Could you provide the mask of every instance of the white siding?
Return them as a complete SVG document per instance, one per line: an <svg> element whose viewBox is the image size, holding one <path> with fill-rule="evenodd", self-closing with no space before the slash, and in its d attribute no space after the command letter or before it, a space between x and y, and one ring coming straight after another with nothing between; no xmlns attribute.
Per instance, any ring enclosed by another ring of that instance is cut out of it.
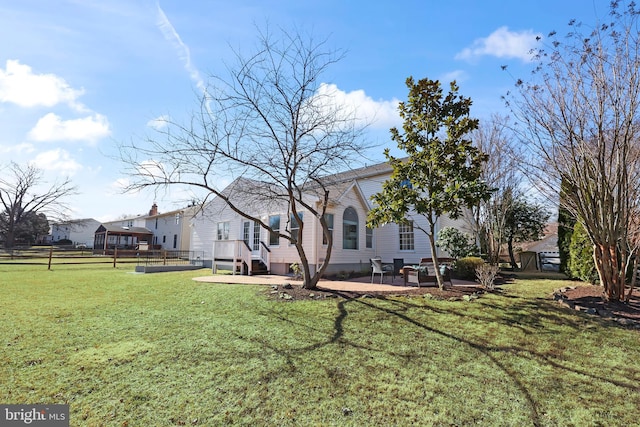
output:
<svg viewBox="0 0 640 427"><path fill-rule="evenodd" d="M357 185L352 185L341 195L332 194L335 204L326 212L334 215L334 239L329 272L335 272L369 268L369 259L375 256L381 256L384 262L392 262L397 258L403 259L406 264L415 264L423 257L430 257L431 253L427 235L414 226L414 250L399 251L399 233L397 224L388 224L373 231L373 248L366 248L366 220L372 196L381 190L384 182L390 176L390 172L357 180ZM222 201L215 199L192 221L191 250L203 251L206 259L211 259L211 248L216 237L217 223L225 221L230 221L230 240L242 240L242 224L245 220L226 207ZM304 211L303 240L307 258L312 267L323 263L327 248L322 243L322 231L318 219ZM261 239L271 250L272 271L276 271L274 265L278 266L278 272L285 272L291 263L299 262L299 256L295 247L282 238L278 246L270 246L268 232L261 228ZM239 201L241 209L247 209L267 224L269 216L280 215L280 230L290 229L287 205L246 206L250 201ZM358 214L358 250L343 249L343 214L347 207L353 207ZM436 232L444 225L459 224L443 217L437 227ZM423 228L427 227L424 216L417 216L413 219Z"/></svg>
<svg viewBox="0 0 640 427"><path fill-rule="evenodd" d="M144 226L148 229L153 232L154 237L157 237L157 244L162 246L162 249L171 250L187 250L189 247L187 242L186 246L183 242L182 227L183 216L178 212L173 212L162 215L155 216L147 218L146 222ZM180 215L178 224L176 224L176 213ZM174 247L174 236L177 236L176 247ZM163 244L162 236L166 236L166 240ZM149 242L147 243L151 244L154 242Z"/></svg>
<svg viewBox="0 0 640 427"><path fill-rule="evenodd" d="M67 223L53 224L51 233L53 242L65 239L71 240L73 245L84 244L88 247L93 247L95 232L101 224L93 219L86 219L84 220L75 220Z"/></svg>

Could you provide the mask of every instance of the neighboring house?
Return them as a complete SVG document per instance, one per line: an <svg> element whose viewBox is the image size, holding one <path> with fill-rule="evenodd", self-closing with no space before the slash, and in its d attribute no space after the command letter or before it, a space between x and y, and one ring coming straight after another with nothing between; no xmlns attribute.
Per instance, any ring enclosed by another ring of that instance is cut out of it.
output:
<svg viewBox="0 0 640 427"><path fill-rule="evenodd" d="M148 216L145 217L145 227L153 233L152 241L148 242L155 248L174 250L183 250L188 251L190 247L190 221L191 217L196 211L197 207L189 207L164 213L158 213L156 204L154 204Z"/></svg>
<svg viewBox="0 0 640 427"><path fill-rule="evenodd" d="M522 269L534 269L552 271L560 271L560 257L558 243L558 223L549 223L545 228L542 240L527 242L521 242L514 244L514 251L516 259Z"/></svg>
<svg viewBox="0 0 640 427"><path fill-rule="evenodd" d="M62 240L70 240L74 246L84 246L88 248L92 248L94 244L94 236L95 230L99 227L100 223L92 218L82 219L66 221L67 222L53 223L51 226L51 242L55 243Z"/></svg>
<svg viewBox="0 0 640 427"><path fill-rule="evenodd" d="M390 224L374 229L366 227L367 214L371 208L371 196L382 190L382 184L390 177L392 170L388 163L384 163L325 177L330 193L330 201L326 216L333 234L333 246L327 274L351 271L369 271L371 257L380 256L384 262L397 262L405 264L418 264L421 258L431 256L427 235L416 227L426 227L426 219L418 215L413 219L418 223L406 225ZM216 197L199 212L192 221L191 250L204 252L205 265L217 268L224 267L251 274L261 266L275 275L289 273L291 264L299 262L299 257L295 247L283 239L279 239L260 226L232 211L221 198ZM224 190L227 194L243 194L236 191L244 185L252 185L251 191L246 193L246 197L235 196L233 200L242 210L270 225L274 229L295 231L298 227L286 205L252 203L250 194L257 191L258 183L240 178ZM316 270L324 261L327 245L318 219L306 211L302 211L304 225L302 238L312 271ZM435 232L446 226L464 228L461 222L455 222L448 218L440 218ZM306 195L309 203L320 203L320 197L311 191Z"/></svg>
<svg viewBox="0 0 640 427"><path fill-rule="evenodd" d="M144 248L149 249L189 250L190 240L189 218L197 207L191 207L159 214L157 204L154 203L148 214L104 223L95 230L95 249L100 250L105 253L115 248L136 250Z"/></svg>

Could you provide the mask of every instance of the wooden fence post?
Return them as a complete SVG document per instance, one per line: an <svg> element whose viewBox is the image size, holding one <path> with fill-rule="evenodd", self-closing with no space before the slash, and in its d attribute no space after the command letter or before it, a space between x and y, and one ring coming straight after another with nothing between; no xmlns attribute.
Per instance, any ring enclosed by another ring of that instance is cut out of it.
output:
<svg viewBox="0 0 640 427"><path fill-rule="evenodd" d="M51 246L49 251L48 264L48 270L52 269L51 268L52 258L53 249L53 246Z"/></svg>
<svg viewBox="0 0 640 427"><path fill-rule="evenodd" d="M113 268L116 268L117 250L117 247L114 247L113 264Z"/></svg>

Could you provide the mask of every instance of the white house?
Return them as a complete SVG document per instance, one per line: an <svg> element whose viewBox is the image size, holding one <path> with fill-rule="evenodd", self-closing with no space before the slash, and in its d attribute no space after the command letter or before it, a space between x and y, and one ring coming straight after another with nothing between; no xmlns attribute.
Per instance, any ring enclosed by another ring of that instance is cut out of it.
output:
<svg viewBox="0 0 640 427"><path fill-rule="evenodd" d="M53 223L51 226L51 242L57 242L61 240L70 240L74 246L83 245L88 248L92 248L94 244L94 233L101 223L91 218L86 219L82 219L66 221L67 222Z"/></svg>
<svg viewBox="0 0 640 427"><path fill-rule="evenodd" d="M196 207L189 207L158 214L157 206L155 202L148 216L144 217L144 226L153 233L153 237L152 242L148 242L155 248L174 250L189 250L190 246L190 218L195 213Z"/></svg>
<svg viewBox="0 0 640 427"><path fill-rule="evenodd" d="M106 252L114 248L135 250L143 248L154 249L179 250L188 251L190 246L190 232L189 221L196 207L189 207L159 214L157 204L154 203L148 214L103 223L94 229L95 235L96 249Z"/></svg>
<svg viewBox="0 0 640 427"><path fill-rule="evenodd" d="M416 264L424 257L431 257L427 235L411 224L407 225L390 224L374 229L366 228L366 217L371 207L371 196L382 190L382 184L390 177L392 170L387 162L326 177L327 187L330 191L329 202L326 217L333 235L332 252L327 270L328 274L351 271L369 271L371 257L380 256L385 263ZM291 264L299 262L299 256L294 246L284 239L279 239L257 223L244 218L229 208L224 200L217 196L192 219L191 250L204 252L205 265L215 268L225 267L253 275L261 268L275 274L289 273ZM250 214L277 230L286 230L295 233L299 228L287 205L256 203L252 200L251 191L247 191L245 197L237 197L238 190L247 185L253 183L252 192L261 184L242 179L233 182L223 193L234 194L233 201L242 211ZM327 250L327 242L324 238L319 220L306 211L302 211L303 230L302 239L312 272L323 263ZM436 232L447 225L464 228L462 223L445 217L438 221ZM318 196L311 191L305 196L308 203L320 203ZM426 227L426 219L418 214L413 220L419 222L420 227ZM443 252L436 256L446 256Z"/></svg>

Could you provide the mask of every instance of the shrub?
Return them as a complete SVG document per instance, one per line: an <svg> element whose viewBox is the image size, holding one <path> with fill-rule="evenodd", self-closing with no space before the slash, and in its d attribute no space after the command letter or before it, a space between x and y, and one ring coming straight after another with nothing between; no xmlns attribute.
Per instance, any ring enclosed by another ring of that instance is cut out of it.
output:
<svg viewBox="0 0 640 427"><path fill-rule="evenodd" d="M573 235L572 233L569 249L568 271L572 277L591 283L596 283L598 280L598 276L593 258L593 247L584 228L579 221L574 226Z"/></svg>
<svg viewBox="0 0 640 427"><path fill-rule="evenodd" d="M438 238L436 245L447 251L452 258L457 260L458 259L472 255L477 251L476 246L469 235L453 227L444 227L438 234Z"/></svg>
<svg viewBox="0 0 640 427"><path fill-rule="evenodd" d="M453 270L456 277L460 279L471 280L476 280L476 269L481 266L485 263L483 259L478 257L465 257L459 259L454 263Z"/></svg>
<svg viewBox="0 0 640 427"><path fill-rule="evenodd" d="M480 266L476 268L475 272L478 280L483 287L488 290L495 290L495 278L499 271L499 267L495 265L491 265L487 263L485 263Z"/></svg>
<svg viewBox="0 0 640 427"><path fill-rule="evenodd" d="M304 278L304 273L299 264L297 263L293 263L291 264L290 265L290 270L293 274L294 275L294 279L300 280Z"/></svg>

